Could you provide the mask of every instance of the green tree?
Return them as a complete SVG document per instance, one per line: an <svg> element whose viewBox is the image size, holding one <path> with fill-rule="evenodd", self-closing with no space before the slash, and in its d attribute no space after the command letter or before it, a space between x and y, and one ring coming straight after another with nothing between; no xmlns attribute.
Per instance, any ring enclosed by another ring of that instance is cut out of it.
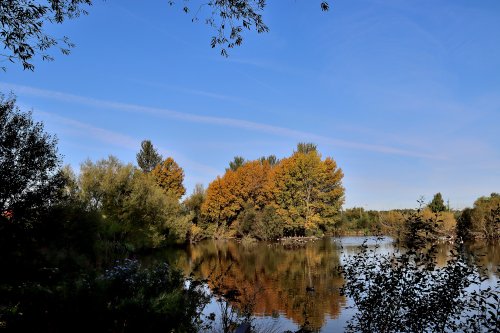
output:
<svg viewBox="0 0 500 333"><path fill-rule="evenodd" d="M184 242L192 217L191 215L183 213L177 197L170 192L165 192L157 183L156 179L150 174L143 173L130 164L125 165L111 155L107 160L101 160L96 162L86 161L81 167L79 183L81 196L86 207L90 210L99 212L102 218L102 237L116 244L124 245L130 249L157 247L169 242Z"/></svg>
<svg viewBox="0 0 500 333"><path fill-rule="evenodd" d="M196 184L192 194L186 199L183 203L187 211L194 213L193 222L194 224L198 224L202 221L201 212L201 208L205 199L206 192L202 184Z"/></svg>
<svg viewBox="0 0 500 333"><path fill-rule="evenodd" d="M471 230L475 237L490 239L496 239L500 238L500 196L496 193L492 193L490 196L480 197L474 203L471 216L472 222Z"/></svg>
<svg viewBox="0 0 500 333"><path fill-rule="evenodd" d="M446 211L446 207L443 199L441 193L439 193L439 192L435 194L432 200L428 205L428 208L431 209L432 212L437 213Z"/></svg>
<svg viewBox="0 0 500 333"><path fill-rule="evenodd" d="M63 185L63 178L59 172L60 164L60 158L57 152L56 138L44 132L42 123L33 122L31 113L24 113L16 105L16 100L14 96L6 97L0 93L0 213L9 212L11 220L32 220L50 206L55 203L55 199Z"/></svg>
<svg viewBox="0 0 500 333"><path fill-rule="evenodd" d="M235 156L233 160L234 161L229 162L229 169L225 169L228 170L236 171L239 168L244 165L245 161L245 160L243 157L239 156Z"/></svg>
<svg viewBox="0 0 500 333"><path fill-rule="evenodd" d="M154 147L150 140L145 140L141 142L141 150L137 153L136 157L138 165L144 172L150 172L162 161L162 157Z"/></svg>
<svg viewBox="0 0 500 333"><path fill-rule="evenodd" d="M16 100L14 96L6 98L0 94L0 267L5 267L0 276L0 292L15 286L21 282L30 281L40 274L40 269L45 266L44 255L41 250L41 244L45 244L43 232L45 218L53 208L60 202L62 189L64 185L64 178L59 170L60 164L56 146L56 138L44 132L43 123L37 123L33 121L31 113L22 112L16 105ZM4 307L4 303L0 301L0 312ZM4 298L0 295L0 300Z"/></svg>
<svg viewBox="0 0 500 333"><path fill-rule="evenodd" d="M298 143L296 152L306 154L310 152L316 152L317 150L317 145L312 143Z"/></svg>
<svg viewBox="0 0 500 333"><path fill-rule="evenodd" d="M274 155L273 155L266 156L262 156L259 160L262 164L266 162L269 163L269 164L271 167L276 165L279 163L279 159Z"/></svg>

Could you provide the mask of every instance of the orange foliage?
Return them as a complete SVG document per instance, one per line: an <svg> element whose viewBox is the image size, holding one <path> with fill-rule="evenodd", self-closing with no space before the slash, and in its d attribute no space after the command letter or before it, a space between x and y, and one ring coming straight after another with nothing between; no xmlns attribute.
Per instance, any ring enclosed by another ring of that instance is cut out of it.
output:
<svg viewBox="0 0 500 333"><path fill-rule="evenodd" d="M210 183L207 189L205 201L202 206L202 214L206 221L210 223L214 223L219 227L229 225L235 220L239 213L243 210L245 205L255 206L257 208L263 208L269 200L268 181L270 166L267 162L252 161L244 164L235 171L227 170L223 177L217 177L217 179Z"/></svg>

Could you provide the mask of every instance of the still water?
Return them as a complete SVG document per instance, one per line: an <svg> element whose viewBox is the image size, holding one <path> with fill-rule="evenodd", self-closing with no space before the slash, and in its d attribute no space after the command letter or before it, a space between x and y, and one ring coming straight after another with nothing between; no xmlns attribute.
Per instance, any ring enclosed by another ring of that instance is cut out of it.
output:
<svg viewBox="0 0 500 333"><path fill-rule="evenodd" d="M236 290L241 294L240 299L243 304L251 304L255 325L265 331L282 332L288 330L295 332L302 327L321 332L341 332L353 314L353 310L348 308L353 302L339 293L344 281L337 268L343 264L346 257L357 253L359 247L367 238L363 237L344 237L340 238L326 238L300 245L285 245L273 243L258 243L245 246L233 241L219 242L207 241L192 245L185 250L179 251L170 257L171 263L183 270L186 275L192 275L199 279L206 279L209 288L225 291ZM500 248L498 244L490 245L475 243L468 247L472 252L482 255L478 257L479 264L486 268L487 282L493 283L498 277L499 272L497 268L500 263ZM444 244L439 247L437 259L438 265L445 265L452 245ZM385 238L378 242L380 246L377 251L386 252L394 250L392 239ZM214 300L205 308L205 313L220 313L220 305ZM368 238L368 245L375 246L375 238Z"/></svg>

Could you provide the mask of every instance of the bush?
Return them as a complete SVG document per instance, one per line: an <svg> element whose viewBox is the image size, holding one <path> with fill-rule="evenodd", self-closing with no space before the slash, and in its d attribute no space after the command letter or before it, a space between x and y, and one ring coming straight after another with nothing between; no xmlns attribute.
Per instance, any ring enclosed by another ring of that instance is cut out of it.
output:
<svg viewBox="0 0 500 333"><path fill-rule="evenodd" d="M373 250L363 243L358 254L347 258L345 265L341 269L345 279L343 293L353 299L356 311L346 328L346 332L446 332L453 331L476 332L480 331L497 332L500 328L498 302L499 280L495 288L481 289L481 275L477 266L463 255L460 245L456 246L449 259L443 267L436 267L436 251L434 247L427 251L418 251L411 247L403 252L386 253L377 251L378 245Z"/></svg>

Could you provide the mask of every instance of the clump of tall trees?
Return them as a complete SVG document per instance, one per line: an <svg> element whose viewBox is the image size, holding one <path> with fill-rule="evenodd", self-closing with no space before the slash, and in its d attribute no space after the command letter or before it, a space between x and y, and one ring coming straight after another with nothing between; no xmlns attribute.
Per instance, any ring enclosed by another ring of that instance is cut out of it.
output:
<svg viewBox="0 0 500 333"><path fill-rule="evenodd" d="M457 235L465 239L481 238L491 240L500 238L500 194L496 193L491 193L491 195L478 198L474 203L473 208L467 208L463 210L457 222Z"/></svg>
<svg viewBox="0 0 500 333"><path fill-rule="evenodd" d="M333 226L344 199L344 189L342 185L343 173L332 158L328 157L324 160L314 144L299 143L295 152L289 157L278 160L273 156L265 157L251 161L245 161L240 157L236 157L222 177L218 177L208 185L205 200L202 205L201 212L208 234L214 237L249 236L264 240L271 240L286 235L320 235Z"/></svg>

